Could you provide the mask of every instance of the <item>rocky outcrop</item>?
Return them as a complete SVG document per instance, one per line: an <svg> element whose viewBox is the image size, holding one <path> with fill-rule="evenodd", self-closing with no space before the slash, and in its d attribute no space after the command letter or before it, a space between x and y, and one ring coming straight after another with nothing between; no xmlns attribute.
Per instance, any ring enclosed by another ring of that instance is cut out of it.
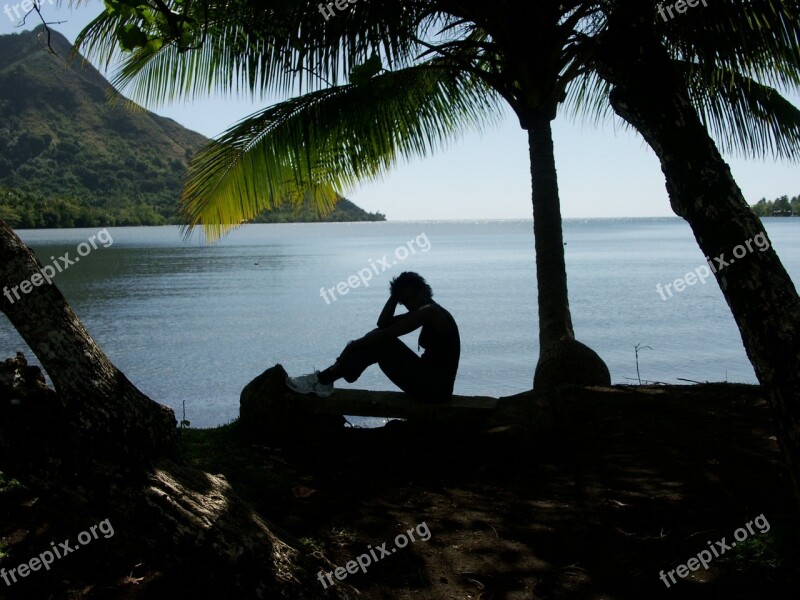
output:
<svg viewBox="0 0 800 600"><path fill-rule="evenodd" d="M282 365L278 364L265 371L245 386L240 395L240 426L250 435L263 440L280 441L293 438L313 436L324 432L329 433L342 429L346 421L342 415L334 415L314 414L302 409L295 401L300 397L285 386L285 381L288 375Z"/></svg>

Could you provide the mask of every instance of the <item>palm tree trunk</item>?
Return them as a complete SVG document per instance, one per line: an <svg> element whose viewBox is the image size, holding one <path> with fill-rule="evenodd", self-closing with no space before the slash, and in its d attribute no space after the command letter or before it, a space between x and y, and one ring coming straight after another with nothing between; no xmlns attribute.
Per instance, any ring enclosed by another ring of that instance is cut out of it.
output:
<svg viewBox="0 0 800 600"><path fill-rule="evenodd" d="M551 121L547 115L538 115L530 119L528 132L532 188L533 222L535 240L539 317L539 340L541 349L561 339L575 339L569 306L560 203L552 136Z"/></svg>
<svg viewBox="0 0 800 600"><path fill-rule="evenodd" d="M750 209L730 171L690 103L686 88L674 70L665 49L652 31L648 13L640 14L641 7L634 2L611 23L607 43L598 54L598 68L604 78L614 85L610 100L614 110L640 132L659 158L673 210L688 222L701 249L715 268L715 277L738 326L745 349L760 382L767 389L777 428L778 438L797 497L800 502L800 299L792 281L770 243L767 250L754 247L754 237L768 241L762 222ZM733 249L738 246L746 249L748 241L752 250L732 256Z"/></svg>
<svg viewBox="0 0 800 600"><path fill-rule="evenodd" d="M33 254L5 222L0 221L0 289L10 292L0 298L0 308L36 355L51 379L64 406L64 428L70 429L76 443L93 452L104 452L121 460L128 459L136 461L171 453L177 438L176 421L172 410L153 401L137 389L108 359L92 339L55 285L44 283L17 299L11 289L39 273L41 266Z"/></svg>
<svg viewBox="0 0 800 600"><path fill-rule="evenodd" d="M532 194L538 294L540 356L534 374L534 387L539 388L566 384L587 385L610 385L610 372L596 352L575 339L568 300L567 280L557 175L554 157L551 122L556 111L532 110L520 118L528 132L531 167Z"/></svg>

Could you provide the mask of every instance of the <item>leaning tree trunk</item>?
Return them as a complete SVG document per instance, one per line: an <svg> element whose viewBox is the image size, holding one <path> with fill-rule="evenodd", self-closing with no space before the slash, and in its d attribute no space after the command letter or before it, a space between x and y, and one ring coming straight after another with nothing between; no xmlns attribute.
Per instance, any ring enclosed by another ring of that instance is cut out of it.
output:
<svg viewBox="0 0 800 600"><path fill-rule="evenodd" d="M765 252L755 246L754 237L760 236L762 248L768 239L762 223L750 209L726 164L690 102L686 87L673 68L666 50L653 32L651 17L644 3L636 0L612 17L607 37L597 55L599 72L613 87L610 100L615 112L639 131L659 158L673 210L688 222L701 249L715 271L714 275L737 323L745 349L760 382L767 388L777 427L778 437L798 501L800 497L800 299L793 283L771 245ZM748 241L752 250L732 256L733 249L738 246L746 247Z"/></svg>
<svg viewBox="0 0 800 600"><path fill-rule="evenodd" d="M115 529L115 543L107 552L125 557L147 555L157 568L183 575L219 597L300 599L357 597L358 593L344 582L326 590L318 588L316 573L323 566L329 572L332 566L323 559L311 558L274 534L269 524L238 497L222 476L208 474L171 460L178 439L173 411L153 401L133 386L99 349L55 285L44 283L12 302L3 296L0 306L49 373L57 393L43 389L11 399L0 397L0 469L42 493L42 505L56 507L59 521L79 531L107 517ZM0 220L0 288L10 289L38 273L41 267L33 254L5 223Z"/></svg>
<svg viewBox="0 0 800 600"><path fill-rule="evenodd" d="M27 294L12 289L39 273L42 266L6 223L0 220L0 288L9 293L0 296L0 308L38 358L53 382L66 411L67 424L76 429L71 432L77 442L120 459L138 460L170 452L176 441L176 421L172 410L153 401L137 389L108 359L92 339L55 285L49 285L39 274L34 280L42 283Z"/></svg>
<svg viewBox="0 0 800 600"><path fill-rule="evenodd" d="M533 110L522 120L528 131L531 168L532 195L538 294L540 355L534 378L534 388L564 384L591 385L610 385L610 376L607 366L595 352L575 339L569 306L560 202L551 126L553 111Z"/></svg>

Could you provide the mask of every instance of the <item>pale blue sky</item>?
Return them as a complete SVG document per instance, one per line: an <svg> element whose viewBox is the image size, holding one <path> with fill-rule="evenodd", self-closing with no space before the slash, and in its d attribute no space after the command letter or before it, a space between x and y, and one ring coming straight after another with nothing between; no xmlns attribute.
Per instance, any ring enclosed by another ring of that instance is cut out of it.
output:
<svg viewBox="0 0 800 600"><path fill-rule="evenodd" d="M531 218L530 182L527 140L514 115L509 111L500 127L481 134L469 134L446 151L431 157L400 165L384 180L365 184L346 195L365 210L384 212L390 220L468 219L504 219ZM622 127L620 120L598 127L573 122L560 116L554 124L554 136L563 214L565 218L673 216L664 186L664 180L656 157L640 136ZM743 160L728 156L734 177L751 204L763 197L772 198L785 194L792 196L800 194L800 171L797 164L767 160ZM210 137L220 133L236 121L263 106L244 101L212 99L157 108L153 111L174 119L183 125ZM51 21L66 21L52 26L73 41L77 32L103 8L100 1L75 11L65 8L57 9L53 0L43 0L43 14ZM5 13L0 19L0 35L18 31ZM13 9L21 0L0 1L4 6ZM27 30L39 24L30 18ZM791 97L794 104L800 106L800 97Z"/></svg>

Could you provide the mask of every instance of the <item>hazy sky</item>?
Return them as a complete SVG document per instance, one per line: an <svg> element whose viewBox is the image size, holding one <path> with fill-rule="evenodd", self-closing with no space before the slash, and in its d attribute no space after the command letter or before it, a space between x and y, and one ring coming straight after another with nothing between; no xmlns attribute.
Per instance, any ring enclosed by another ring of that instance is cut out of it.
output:
<svg viewBox="0 0 800 600"><path fill-rule="evenodd" d="M407 164L401 164L384 180L367 184L346 195L367 211L381 211L391 220L467 219L503 219L532 218L530 181L527 139L515 116L509 111L502 125L482 134L468 134L445 152ZM559 117L554 124L554 137L563 213L564 218L672 216L659 164L654 154L638 134L624 128L620 120L598 127ZM800 171L797 164L767 160L744 160L727 156L734 176L751 205L762 197L772 198L785 194L792 196L800 194ZM154 108L154 112L174 119L186 127L212 138L240 119L265 105L212 98L198 102ZM53 0L43 0L43 14L51 21L66 21L52 27L73 41L78 31L103 9L100 1L73 12L67 8L57 9ZM5 13L0 18L0 35L19 30ZM21 0L12 0L3 5L11 11ZM39 24L30 18L26 30ZM791 97L794 104L800 106L800 97Z"/></svg>

